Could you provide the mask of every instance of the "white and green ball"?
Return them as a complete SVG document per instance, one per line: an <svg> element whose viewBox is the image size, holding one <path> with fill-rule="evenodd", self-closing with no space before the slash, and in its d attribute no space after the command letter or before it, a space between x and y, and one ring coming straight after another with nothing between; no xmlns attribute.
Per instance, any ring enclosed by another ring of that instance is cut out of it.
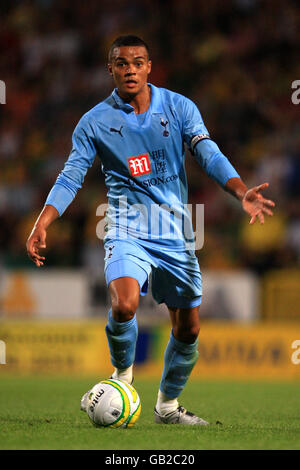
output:
<svg viewBox="0 0 300 470"><path fill-rule="evenodd" d="M95 426L113 427L112 428L126 427L130 428L134 425L139 417L141 410L141 404L139 396L134 387L121 380L112 379L108 379L102 381L94 386L90 391L88 398L87 414Z"/></svg>

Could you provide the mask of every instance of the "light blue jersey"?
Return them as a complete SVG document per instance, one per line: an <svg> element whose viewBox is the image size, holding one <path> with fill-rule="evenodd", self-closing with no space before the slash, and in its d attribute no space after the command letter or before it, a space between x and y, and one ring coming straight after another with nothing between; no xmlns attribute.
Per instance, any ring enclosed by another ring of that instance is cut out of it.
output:
<svg viewBox="0 0 300 470"><path fill-rule="evenodd" d="M146 113L136 115L133 107L122 100L115 89L112 94L89 111L81 118L73 133L73 148L63 170L58 177L45 203L55 207L61 215L72 201L83 182L86 173L98 153L108 190L107 239L134 237L146 243L150 242L175 249L184 247L187 238L191 241L192 227L189 211L187 209L188 196L185 166L185 144L189 147L206 172L223 187L229 178L239 176L235 170L210 137L197 107L192 101L181 95L149 84L151 88L151 103Z"/></svg>

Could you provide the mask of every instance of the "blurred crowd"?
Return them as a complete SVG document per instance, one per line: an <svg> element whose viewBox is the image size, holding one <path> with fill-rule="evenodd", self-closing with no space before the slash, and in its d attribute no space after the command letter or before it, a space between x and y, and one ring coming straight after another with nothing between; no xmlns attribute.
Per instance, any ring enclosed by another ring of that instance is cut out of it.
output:
<svg viewBox="0 0 300 470"><path fill-rule="evenodd" d="M185 95L197 104L212 138L234 165L248 186L269 182L271 187L264 193L276 202L275 216L267 219L264 226L249 226L249 218L243 214L239 203L210 180L187 151L186 163L189 185L189 203L205 203L205 239L203 249L198 252L201 267L220 269L248 268L261 275L273 268L300 267L300 107L291 102L292 82L300 78L299 46L300 40L300 6L296 0L211 0L207 3L196 0L90 0L86 3L79 0L15 0L1 3L0 47L1 51L0 77L6 84L6 104L0 107L0 268L34 267L27 257L25 247L26 240L50 190L71 149L71 138L74 127L83 114L112 92L113 82L106 69L107 51L113 40L121 34L137 34L149 43L153 65L150 81L156 86L165 87ZM106 201L106 189L98 158L86 176L84 185L61 219L51 226L48 234L47 265L58 267L83 267L97 272L103 269L103 244L96 236L96 207Z"/></svg>

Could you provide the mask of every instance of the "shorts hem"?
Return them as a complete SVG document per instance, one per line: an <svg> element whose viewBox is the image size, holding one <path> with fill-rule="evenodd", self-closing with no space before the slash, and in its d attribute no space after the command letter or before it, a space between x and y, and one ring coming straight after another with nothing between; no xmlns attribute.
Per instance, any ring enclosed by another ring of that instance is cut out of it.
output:
<svg viewBox="0 0 300 470"><path fill-rule="evenodd" d="M105 269L105 278L108 287L113 280L124 277L130 277L135 279L138 283L140 287L140 295L145 296L148 291L148 274L145 269L140 266L136 263L131 260L127 259L126 262L126 268L123 269L119 266L116 273L116 268L115 263L119 263L117 262L122 260L116 260L110 263ZM134 271L128 267L129 263L133 265Z"/></svg>
<svg viewBox="0 0 300 470"><path fill-rule="evenodd" d="M164 301L160 302L160 303L164 302L167 306L167 307L174 308L193 308L200 305L202 301L202 295L196 297L191 299L183 297L179 297L173 300L172 299L168 299Z"/></svg>

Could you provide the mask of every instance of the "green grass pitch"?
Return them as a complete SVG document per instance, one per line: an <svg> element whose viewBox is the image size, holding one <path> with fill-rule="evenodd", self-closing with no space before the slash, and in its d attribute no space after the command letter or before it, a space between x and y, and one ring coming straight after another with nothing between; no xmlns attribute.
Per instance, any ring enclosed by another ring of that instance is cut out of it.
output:
<svg viewBox="0 0 300 470"><path fill-rule="evenodd" d="M200 382L190 381L182 394L180 402L188 409L200 415L212 424L208 427L172 426L172 433L168 425L158 425L153 423L153 411L159 382L142 380L135 376L135 386L140 395L142 403L142 414L133 429L119 429L95 428L90 422L86 414L80 411L80 399L83 393L97 382L97 378L57 378L27 377L21 378L2 376L0 380L0 449L51 450L97 450L230 450L285 450L300 449L300 384L295 382L283 383L204 381Z"/></svg>

